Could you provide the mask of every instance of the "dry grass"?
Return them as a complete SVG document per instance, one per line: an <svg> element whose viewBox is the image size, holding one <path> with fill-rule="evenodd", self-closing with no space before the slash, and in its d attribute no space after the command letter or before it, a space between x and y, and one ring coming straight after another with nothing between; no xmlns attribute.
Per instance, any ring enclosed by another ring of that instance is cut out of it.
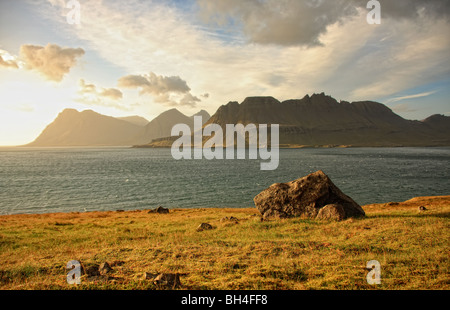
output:
<svg viewBox="0 0 450 310"><path fill-rule="evenodd" d="M449 236L450 196L416 198L406 202L363 206L368 217L361 219L350 219L340 222L323 222L299 218L259 222L256 209L189 209L171 210L170 214L154 214L146 211L67 213L35 215L14 215L0 216L0 289L157 289L151 280L142 280L141 273L177 273L181 275L182 289L249 289L275 290L332 289L426 289L438 290L450 288L449 267ZM114 267L106 281L89 281L84 275L81 285L73 286L66 283L66 263L71 260L78 260L85 266L107 262ZM381 263L381 286L367 285L365 264L373 258ZM209 222L215 229L199 232L195 230L201 222ZM238 217L239 223L219 221L227 216ZM428 211L418 212L420 205L426 206Z"/></svg>

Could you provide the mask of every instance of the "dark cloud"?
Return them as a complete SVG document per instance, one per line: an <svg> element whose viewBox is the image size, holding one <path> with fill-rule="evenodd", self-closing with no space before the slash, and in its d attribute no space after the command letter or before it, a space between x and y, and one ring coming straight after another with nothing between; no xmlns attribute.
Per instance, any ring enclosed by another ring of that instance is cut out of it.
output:
<svg viewBox="0 0 450 310"><path fill-rule="evenodd" d="M64 75L68 73L76 64L77 58L82 56L85 53L83 49L79 48L63 48L55 44L47 44L46 46L28 45L22 45L20 49L20 58L25 62L25 68L29 70L36 70L49 80L60 82L63 79Z"/></svg>
<svg viewBox="0 0 450 310"><path fill-rule="evenodd" d="M204 21L221 25L238 26L250 41L258 44L296 45L315 46L321 44L320 36L326 32L328 27L338 22L344 22L347 18L355 16L362 10L367 10L367 0L334 0L330 1L318 0L218 0L213 1L205 0L198 0L200 15ZM450 15L450 6L447 0L431 0L427 1L415 0L380 0L382 14L382 18L403 18L416 19L421 17L442 18L448 19Z"/></svg>
<svg viewBox="0 0 450 310"><path fill-rule="evenodd" d="M448 20L450 16L450 6L448 0L396 0L394 1L390 0L379 0L381 6L382 12L382 16L389 18L400 18L415 19L423 17L438 18L444 18Z"/></svg>

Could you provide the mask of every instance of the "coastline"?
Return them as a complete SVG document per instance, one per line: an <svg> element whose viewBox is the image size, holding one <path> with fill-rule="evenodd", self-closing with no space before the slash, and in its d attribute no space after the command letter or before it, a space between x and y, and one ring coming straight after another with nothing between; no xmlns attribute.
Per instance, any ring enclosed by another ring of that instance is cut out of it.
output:
<svg viewBox="0 0 450 310"><path fill-rule="evenodd" d="M447 203L450 207L450 195L441 195L439 196L422 196L414 197L405 201L399 202L389 202L368 204L361 206L365 211L367 209L371 211L382 208L387 211L386 207L396 207L396 210L407 209L436 202L443 203ZM78 215L83 214L98 214L125 213L123 214L132 213L146 212L150 213L156 209L156 208L149 208L129 210L124 210L120 209L116 210L97 210L81 212L81 211L56 212L30 213L0 214L0 221L2 217L27 216L35 216L39 217L52 216L62 216L67 215L69 216L74 214ZM258 212L255 206L249 207L250 206L236 207L216 207L212 206L210 207L194 207L184 208L180 207L174 208L169 208L169 212L180 212L190 210L212 210L228 212L232 212L236 210L252 213L259 213Z"/></svg>

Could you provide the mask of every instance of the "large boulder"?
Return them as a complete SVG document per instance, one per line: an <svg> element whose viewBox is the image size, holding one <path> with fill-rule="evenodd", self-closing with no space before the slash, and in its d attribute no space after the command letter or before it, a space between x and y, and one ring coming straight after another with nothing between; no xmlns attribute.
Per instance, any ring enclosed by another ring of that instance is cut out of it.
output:
<svg viewBox="0 0 450 310"><path fill-rule="evenodd" d="M287 183L275 183L263 191L254 198L255 205L264 219L273 218L306 217L311 218L340 220L351 217L358 217L365 216L365 213L361 206L335 186L328 176L321 170L304 177Z"/></svg>

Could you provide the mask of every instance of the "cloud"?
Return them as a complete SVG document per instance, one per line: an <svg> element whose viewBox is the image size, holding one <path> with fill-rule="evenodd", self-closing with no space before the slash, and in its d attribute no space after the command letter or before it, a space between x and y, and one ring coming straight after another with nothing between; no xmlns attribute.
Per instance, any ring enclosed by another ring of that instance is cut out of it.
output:
<svg viewBox="0 0 450 310"><path fill-rule="evenodd" d="M82 79L80 79L79 84L79 89L78 93L82 95L89 94L94 95L98 97L109 98L107 99L117 100L122 99L123 95L121 91L119 89L113 88L98 88L93 84L86 84L86 82Z"/></svg>
<svg viewBox="0 0 450 310"><path fill-rule="evenodd" d="M55 44L47 44L46 46L30 45L22 45L20 48L20 58L24 61L26 70L35 70L49 80L58 82L62 80L65 74L67 74L76 64L77 58L82 56L86 52L81 48L63 48Z"/></svg>
<svg viewBox="0 0 450 310"><path fill-rule="evenodd" d="M202 102L201 101L198 97L191 95L193 94L187 93L189 94L184 95L184 97L180 100L179 105L195 107L198 102Z"/></svg>
<svg viewBox="0 0 450 310"><path fill-rule="evenodd" d="M425 16L433 19L438 18L442 18L448 20L450 17L450 7L447 0L394 0L396 1L388 0L379 0L381 5L382 15L384 17L396 19L400 18L411 19L413 20ZM351 0L355 2L359 0Z"/></svg>
<svg viewBox="0 0 450 310"><path fill-rule="evenodd" d="M118 84L119 87L128 88L139 88L141 93L142 94L146 94L159 95L171 92L180 93L186 93L192 90L188 87L187 83L178 76L173 76L169 77L163 76L159 76L152 72L147 75L128 75L123 77L119 79Z"/></svg>
<svg viewBox="0 0 450 310"><path fill-rule="evenodd" d="M178 76L169 76L171 77L157 75L151 71L149 74L141 75L128 75L120 78L118 82L118 87L125 88L136 89L140 89L140 95L148 94L153 96L156 102L171 106L176 106L178 105L195 107L196 103L202 101L197 97L193 96L190 92L191 90L186 81L185 81Z"/></svg>
<svg viewBox="0 0 450 310"><path fill-rule="evenodd" d="M429 92L425 92L417 94L411 95L403 96L392 98L386 101L386 103L396 102L409 99L414 99L419 98L426 97L435 93L437 92L435 91L431 91Z"/></svg>
<svg viewBox="0 0 450 310"><path fill-rule="evenodd" d="M74 100L87 105L94 106L111 107L122 110L129 111L131 107L118 103L123 97L123 93L119 89L113 88L108 88L98 87L95 85L86 83L84 79L80 79L79 82L78 97Z"/></svg>
<svg viewBox="0 0 450 310"><path fill-rule="evenodd" d="M0 66L13 68L18 69L19 67L16 61L12 59L6 60L2 57L4 56L0 54Z"/></svg>
<svg viewBox="0 0 450 310"><path fill-rule="evenodd" d="M23 65L21 61L19 60L17 56L14 56L9 53L9 52L0 49L0 67L3 67L17 69L21 68Z"/></svg>
<svg viewBox="0 0 450 310"><path fill-rule="evenodd" d="M335 0L331 1L315 0L249 0L245 1L237 0L198 0L201 18L206 22L216 24L220 26L227 26L241 29L250 42L261 44L273 44L285 46L299 45L312 47L313 46L322 45L321 36L325 34L330 26L339 23L343 23L352 17L356 17L360 11L368 11L366 7L368 1L354 0ZM414 19L423 16L448 19L450 15L450 7L447 0L434 0L430 1L414 0L381 0L382 18L390 18L397 19L401 18Z"/></svg>
<svg viewBox="0 0 450 310"><path fill-rule="evenodd" d="M205 21L214 22L220 25L232 24L241 26L243 32L251 42L263 44L275 44L287 46L292 45L302 45L313 46L320 45L320 35L326 32L327 27L349 16L353 16L357 14L356 8L351 1L336 0L332 1L309 1L287 0L269 0L265 1L253 0L246 1L234 0L221 0L217 1L197 0L201 11L201 15Z"/></svg>

